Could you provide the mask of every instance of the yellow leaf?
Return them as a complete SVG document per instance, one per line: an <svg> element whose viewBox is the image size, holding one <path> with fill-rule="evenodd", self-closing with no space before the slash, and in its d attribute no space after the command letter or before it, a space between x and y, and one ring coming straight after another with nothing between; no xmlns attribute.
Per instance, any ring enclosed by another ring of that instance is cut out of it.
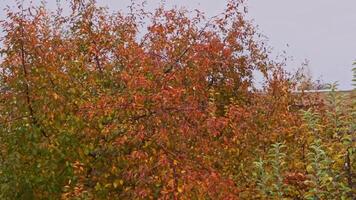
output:
<svg viewBox="0 0 356 200"><path fill-rule="evenodd" d="M181 193L183 192L183 188L182 187L178 187L178 192Z"/></svg>
<svg viewBox="0 0 356 200"><path fill-rule="evenodd" d="M174 160L173 163L174 165L178 165L178 161L176 160Z"/></svg>
<svg viewBox="0 0 356 200"><path fill-rule="evenodd" d="M113 184L114 188L118 188L116 187L123 185L124 181L120 179L116 179L118 180L115 180Z"/></svg>
<svg viewBox="0 0 356 200"><path fill-rule="evenodd" d="M306 168L306 169L308 173L312 173L314 170L312 166L310 165L309 164Z"/></svg>
<svg viewBox="0 0 356 200"><path fill-rule="evenodd" d="M59 97L57 93L53 93L53 96L56 101Z"/></svg>

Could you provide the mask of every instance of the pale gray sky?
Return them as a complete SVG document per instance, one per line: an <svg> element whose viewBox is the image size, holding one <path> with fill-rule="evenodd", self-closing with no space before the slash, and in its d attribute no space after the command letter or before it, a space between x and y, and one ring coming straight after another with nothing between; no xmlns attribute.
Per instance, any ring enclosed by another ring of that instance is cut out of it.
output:
<svg viewBox="0 0 356 200"><path fill-rule="evenodd" d="M305 59L309 60L310 67L312 74L315 78L321 77L326 82L340 81L340 89L351 89L352 70L352 64L356 59L356 0L252 0L248 0L249 12L249 18L254 20L254 24L259 25L259 31L269 38L269 44L273 49L273 54L277 55L285 51L287 56L294 57L288 62L287 70L293 70L300 66ZM165 0L168 6L176 5L179 7L183 6L189 9L193 9L197 8L205 12L207 16L212 16L221 12L225 8L225 0ZM120 9L125 9L131 0L98 0L99 3L108 7L113 10ZM3 9L7 5L14 5L14 0L0 0L0 8ZM148 4L148 8L153 8L159 5L160 0L147 0ZM47 0L52 8L55 4L55 0ZM0 19L4 18L3 12L0 12ZM33 0L33 2L40 2L40 0Z"/></svg>

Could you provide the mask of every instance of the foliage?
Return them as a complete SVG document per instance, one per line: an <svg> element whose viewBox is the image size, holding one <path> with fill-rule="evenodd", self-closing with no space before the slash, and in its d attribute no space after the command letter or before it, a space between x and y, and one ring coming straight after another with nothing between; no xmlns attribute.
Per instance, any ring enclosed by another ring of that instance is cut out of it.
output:
<svg viewBox="0 0 356 200"><path fill-rule="evenodd" d="M306 142L308 147L305 158L305 160L296 157L291 161L296 162L306 162L304 169L285 167L287 157L285 153L281 152L281 147L287 149L293 147L287 147L279 143L273 144L266 161L260 159L255 162L255 181L257 185L257 190L260 196L264 199L353 199L354 191L353 185L355 161L354 129L352 128L354 124L351 110L347 110L343 111L343 107L348 107L347 104L342 103L345 98L337 94L334 86L327 97L329 109L325 112L319 113L310 109L303 111L303 116L307 129L305 130L310 132L309 138ZM279 191L278 193L273 195L273 191ZM280 185L282 179L285 181ZM277 177L273 180L272 181L272 177Z"/></svg>
<svg viewBox="0 0 356 200"><path fill-rule="evenodd" d="M66 15L61 9L51 13L44 4L27 8L18 3L18 11L7 10L7 19L1 22L5 35L1 40L0 111L0 199L352 199L355 161L354 123L355 104L350 105L334 89L328 96L326 103L309 106L300 105L308 96L294 92L298 84L298 80L284 71L281 63L271 60L265 47L254 27L245 17L244 1L238 0L228 1L226 11L208 20L200 11L191 12L181 9L166 10L163 5L152 12L133 2L129 13L118 12L110 14L107 9L97 6L94 0L82 0L70 2L70 13ZM265 81L261 90L256 88L254 77L255 72L261 73Z"/></svg>

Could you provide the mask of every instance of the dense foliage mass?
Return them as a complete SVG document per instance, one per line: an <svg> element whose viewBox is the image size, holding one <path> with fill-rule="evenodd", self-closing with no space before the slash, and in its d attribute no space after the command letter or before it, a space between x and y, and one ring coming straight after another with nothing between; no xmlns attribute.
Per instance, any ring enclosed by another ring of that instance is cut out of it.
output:
<svg viewBox="0 0 356 200"><path fill-rule="evenodd" d="M284 72L280 64L269 59L266 48L251 24L244 19L245 11L243 2L237 0L228 2L225 12L208 20L200 11L191 12L176 9L168 10L160 7L150 14L134 3L129 13L120 12L111 14L105 9L97 6L94 1L71 1L71 12L67 15L60 9L53 13L48 11L44 6L25 8L19 4L19 11L7 10L7 19L1 23L5 34L2 39L0 89L0 199L353 199L355 190L355 146L354 141L356 104L340 96L334 89L325 97L293 92L297 85L297 78ZM265 80L262 89L256 89L254 76L258 72Z"/></svg>

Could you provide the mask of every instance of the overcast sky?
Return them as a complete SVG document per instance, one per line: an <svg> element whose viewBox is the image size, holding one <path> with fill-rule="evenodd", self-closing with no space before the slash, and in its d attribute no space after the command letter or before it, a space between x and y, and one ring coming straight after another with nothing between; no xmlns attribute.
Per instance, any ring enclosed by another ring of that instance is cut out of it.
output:
<svg viewBox="0 0 356 200"><path fill-rule="evenodd" d="M269 38L269 44L273 49L273 54L277 55L285 51L288 57L292 57L288 64L287 69L292 71L299 67L304 60L308 59L311 72L314 78L322 77L325 82L331 82L338 81L340 85L340 89L352 89L351 83L352 75L352 64L356 59L356 0L250 0L248 1L249 11L249 18L254 20L254 24L259 26L259 31ZM168 6L176 5L179 7L183 6L189 9L193 9L197 8L205 12L207 16L212 16L221 12L225 8L225 0L165 0ZM131 0L97 0L102 5L108 6L111 9L125 9ZM13 5L15 0L0 0L0 8L2 9L7 5ZM153 8L159 5L160 0L147 0L149 8ZM55 4L55 0L47 0L52 8ZM4 20L4 13L0 11L0 18ZM39 0L33 0L33 2L39 2Z"/></svg>

